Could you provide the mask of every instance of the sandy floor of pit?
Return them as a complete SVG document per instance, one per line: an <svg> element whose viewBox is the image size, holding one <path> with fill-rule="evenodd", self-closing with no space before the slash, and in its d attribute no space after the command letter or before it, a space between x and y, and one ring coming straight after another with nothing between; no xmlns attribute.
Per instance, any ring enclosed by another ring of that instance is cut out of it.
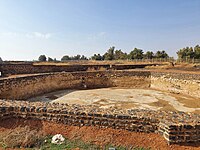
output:
<svg viewBox="0 0 200 150"><path fill-rule="evenodd" d="M109 88L100 88L102 89L80 90L64 90L56 92L49 93L42 96L35 97L28 100L35 101L40 101L55 102L73 104L89 105L92 104L97 105L102 108L107 108L111 107L127 109L138 108L142 109L163 110L168 110L172 111L176 110L186 112L200 112L200 100L195 98L182 95L178 94L174 94L166 92L154 90L152 89L129 89Z"/></svg>

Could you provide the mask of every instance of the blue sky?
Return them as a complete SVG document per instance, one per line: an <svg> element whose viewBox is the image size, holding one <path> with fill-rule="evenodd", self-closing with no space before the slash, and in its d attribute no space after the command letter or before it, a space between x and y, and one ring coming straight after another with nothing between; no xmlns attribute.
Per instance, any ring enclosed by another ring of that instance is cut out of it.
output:
<svg viewBox="0 0 200 150"><path fill-rule="evenodd" d="M176 56L176 51L185 46L194 46L200 43L200 0L0 0L0 57L5 60L30 60L37 59L41 53L51 57L59 59L64 55L70 55L83 54L87 56L91 56L95 53L103 54L109 47L113 46L126 52L130 52L135 47L143 49L144 51L149 50L155 51L160 50L165 50L172 56Z"/></svg>

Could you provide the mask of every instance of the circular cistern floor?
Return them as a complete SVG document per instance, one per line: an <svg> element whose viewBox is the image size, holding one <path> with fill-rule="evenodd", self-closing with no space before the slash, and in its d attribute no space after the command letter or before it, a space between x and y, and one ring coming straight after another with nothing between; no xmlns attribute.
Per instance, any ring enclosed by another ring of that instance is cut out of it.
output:
<svg viewBox="0 0 200 150"><path fill-rule="evenodd" d="M191 112L200 112L200 100L199 100L195 98L179 94L174 94L167 92L159 91L151 89L130 89L108 88L100 88L102 89L79 90L65 90L49 93L29 99L31 101L40 101L55 102L72 104L91 105L96 105L100 107L101 108L106 108L113 107L123 109L132 109L136 108L143 109L162 110L173 111L178 110L176 111Z"/></svg>

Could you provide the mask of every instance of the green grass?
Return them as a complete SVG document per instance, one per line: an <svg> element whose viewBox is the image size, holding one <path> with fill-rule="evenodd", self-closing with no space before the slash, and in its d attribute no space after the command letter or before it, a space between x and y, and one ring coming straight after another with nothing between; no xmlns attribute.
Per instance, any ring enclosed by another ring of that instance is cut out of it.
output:
<svg viewBox="0 0 200 150"><path fill-rule="evenodd" d="M110 148L115 148L117 150L130 150L130 147L125 148L127 147L118 146L108 145L101 147L93 144L82 142L84 141L79 140L75 140L71 141L71 140L65 138L65 142L64 143L59 145L51 143L52 136L47 136L49 137L42 138L40 142L40 145L35 146L37 147L29 148L25 149L28 150L60 150L69 150L73 149L78 148L82 150L108 150ZM132 147L131 150L150 150L150 148L134 147ZM6 145L6 146L2 143L0 141L0 147L6 150L9 146Z"/></svg>
<svg viewBox="0 0 200 150"><path fill-rule="evenodd" d="M83 150L91 150L95 149L93 150L99 149L99 147L95 145L91 144L84 143L83 141L79 140L69 141L71 140L65 139L65 142L64 143L60 145L54 144L51 143L51 138L53 137L48 137L46 140L46 142L43 142L40 148L40 150L50 150L48 149L55 150L66 150L66 149L68 150L76 148L79 148Z"/></svg>
<svg viewBox="0 0 200 150"><path fill-rule="evenodd" d="M128 148L120 146L121 147L111 145L107 145L103 147L100 147L96 145L92 144L86 143L80 140L77 140L71 141L67 139L64 140L66 141L62 144L60 145L52 144L51 142L51 138L53 137L48 137L46 141L47 142L43 142L40 148L40 150L50 150L48 149L55 150L70 150L76 148L78 148L82 150L101 150L103 149L108 150L110 148L115 148L117 150L129 150L130 148L130 147ZM150 148L134 147L133 146L132 150L150 150Z"/></svg>

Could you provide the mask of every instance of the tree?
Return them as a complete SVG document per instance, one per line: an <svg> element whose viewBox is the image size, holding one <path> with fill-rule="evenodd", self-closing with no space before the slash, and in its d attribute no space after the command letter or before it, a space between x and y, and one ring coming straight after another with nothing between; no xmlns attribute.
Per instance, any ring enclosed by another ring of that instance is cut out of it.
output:
<svg viewBox="0 0 200 150"><path fill-rule="evenodd" d="M82 55L77 54L79 55L73 56L72 55L71 60L80 60L81 56Z"/></svg>
<svg viewBox="0 0 200 150"><path fill-rule="evenodd" d="M47 59L45 55L40 55L38 59L40 62L45 62L46 60Z"/></svg>
<svg viewBox="0 0 200 150"><path fill-rule="evenodd" d="M157 51L155 55L155 58L169 58L168 54L163 50L161 51Z"/></svg>
<svg viewBox="0 0 200 150"><path fill-rule="evenodd" d="M95 54L90 58L93 60L104 60L103 56L102 56L99 54Z"/></svg>
<svg viewBox="0 0 200 150"><path fill-rule="evenodd" d="M144 54L144 58L148 59L152 59L154 57L154 53L152 51L148 51Z"/></svg>
<svg viewBox="0 0 200 150"><path fill-rule="evenodd" d="M86 56L82 55L80 59L83 60L88 60L88 58Z"/></svg>
<svg viewBox="0 0 200 150"><path fill-rule="evenodd" d="M185 48L181 49L180 50L176 52L178 56L179 59L182 59L186 57L186 53Z"/></svg>
<svg viewBox="0 0 200 150"><path fill-rule="evenodd" d="M179 59L194 58L195 56L195 52L192 47L188 48L190 47L185 47L187 48L180 49L177 53ZM196 50L197 56L198 54L198 47L197 45Z"/></svg>
<svg viewBox="0 0 200 150"><path fill-rule="evenodd" d="M110 47L109 49L103 56L105 60L114 60L114 53L115 47L113 46L114 47Z"/></svg>
<svg viewBox="0 0 200 150"><path fill-rule="evenodd" d="M54 60L50 57L48 57L48 62L53 62Z"/></svg>
<svg viewBox="0 0 200 150"><path fill-rule="evenodd" d="M135 48L133 48L135 49L130 52L128 57L130 58L128 59L142 59L143 57L143 50Z"/></svg>
<svg viewBox="0 0 200 150"><path fill-rule="evenodd" d="M2 58L0 56L0 64L4 63L3 62Z"/></svg>
<svg viewBox="0 0 200 150"><path fill-rule="evenodd" d="M114 59L117 60L122 60L127 59L127 53L124 53L121 49L119 50L115 50L114 55Z"/></svg>
<svg viewBox="0 0 200 150"><path fill-rule="evenodd" d="M194 48L194 58L196 59L200 59L200 46L198 45L197 44Z"/></svg>
<svg viewBox="0 0 200 150"><path fill-rule="evenodd" d="M55 57L53 61L56 62L57 62L57 59Z"/></svg>
<svg viewBox="0 0 200 150"><path fill-rule="evenodd" d="M61 60L62 61L67 61L72 59L67 55L66 55L62 57Z"/></svg>

